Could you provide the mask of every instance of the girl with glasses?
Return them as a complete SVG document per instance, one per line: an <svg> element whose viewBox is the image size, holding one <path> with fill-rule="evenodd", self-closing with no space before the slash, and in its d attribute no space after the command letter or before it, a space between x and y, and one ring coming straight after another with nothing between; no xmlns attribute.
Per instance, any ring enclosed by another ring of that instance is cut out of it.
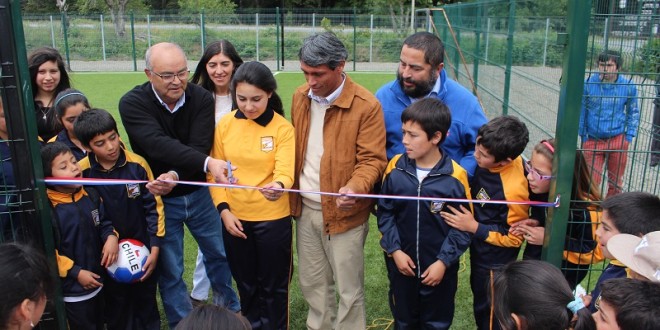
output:
<svg viewBox="0 0 660 330"><path fill-rule="evenodd" d="M599 191L592 181L582 153L578 152L575 158L570 209L566 232L566 239L564 249L564 257L562 264L563 273L572 289L583 280L588 272L590 265L603 260L603 256L596 241L595 234L600 214L597 210L597 204L601 199ZM555 139L542 140L534 147L531 158L526 165L528 173L527 177L531 191L542 196L547 201L551 181L553 177L553 160L555 153ZM528 219L513 224L510 231L515 234L523 236L529 245L525 252L525 259L534 259L540 257L540 253L529 253L528 249L540 251L544 238L545 215L543 211L541 219Z"/></svg>

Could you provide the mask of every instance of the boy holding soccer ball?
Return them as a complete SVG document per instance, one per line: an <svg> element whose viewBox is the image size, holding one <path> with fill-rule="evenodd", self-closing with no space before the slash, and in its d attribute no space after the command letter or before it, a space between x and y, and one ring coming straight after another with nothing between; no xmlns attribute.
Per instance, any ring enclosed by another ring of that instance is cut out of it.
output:
<svg viewBox="0 0 660 330"><path fill-rule="evenodd" d="M133 239L143 243L151 252L142 268L143 274L136 283L120 283L112 279L107 280L105 286L105 317L108 329L160 329L160 319L156 299L157 277L154 273L158 259L160 240L165 232L163 205L161 198L150 193L143 183L101 185L96 188L103 199L108 215L121 239ZM123 148L114 118L104 109L92 109L81 114L74 123L74 132L88 152L87 157L79 161L85 178L130 180L154 180L151 169L143 158Z"/></svg>
<svg viewBox="0 0 660 330"><path fill-rule="evenodd" d="M111 222L105 213L103 205L94 189L85 190L80 184L47 185L47 195L51 205L58 271L61 278L62 291L69 329L74 330L103 329L103 299L101 295L103 286L103 266L107 267L117 259L118 241ZM41 152L42 163L45 177L62 178L81 178L81 171L78 163L68 146L60 142L53 142L42 147Z"/></svg>

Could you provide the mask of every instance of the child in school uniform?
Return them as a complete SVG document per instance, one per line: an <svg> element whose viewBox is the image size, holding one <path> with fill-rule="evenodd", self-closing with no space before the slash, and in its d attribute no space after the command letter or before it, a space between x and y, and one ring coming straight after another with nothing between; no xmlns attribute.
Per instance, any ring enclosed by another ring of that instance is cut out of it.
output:
<svg viewBox="0 0 660 330"><path fill-rule="evenodd" d="M471 194L475 200L474 207L474 215L464 207L458 209L450 206L442 215L450 226L474 234L470 248L470 261L471 269L470 282L473 295L473 307L476 324L479 329L499 329L499 323L493 316L488 294L489 285L492 281L493 271L512 261L516 260L523 240L522 236L509 233L511 224L529 217L529 206L522 204L497 204L479 203L479 200L496 200L519 201L537 200L529 190L524 163L521 155L529 140L528 131L524 123L514 116L501 116L493 119L479 129L474 154L478 166L470 183Z"/></svg>
<svg viewBox="0 0 660 330"><path fill-rule="evenodd" d="M451 115L447 106L438 99L426 98L414 103L404 110L401 116L404 146L407 153L395 156L390 162L385 172L381 193L387 195L438 197L437 201L381 199L378 204L378 227L382 234L380 243L386 254L386 263L390 285L390 307L395 320L395 329L448 329L452 323L454 311L454 301L458 279L458 260L470 244L471 234L451 227L444 222L439 213L449 205L457 207L462 204L443 199L463 199L470 198L467 172L444 153L440 147L447 136L451 121Z"/></svg>
<svg viewBox="0 0 660 330"><path fill-rule="evenodd" d="M105 269L117 260L118 248L117 234L114 232L111 220L106 216L102 202L93 188L87 190L79 184L65 184L61 185L48 185L47 194L53 210L53 224L55 235L58 271L62 281L62 290L69 329L74 330L104 329L102 288ZM53 142L42 147L41 154L45 177L62 178L81 178L81 171L78 163L68 146L60 142Z"/></svg>
<svg viewBox="0 0 660 330"><path fill-rule="evenodd" d="M139 282L129 284L119 283L110 278L106 282L106 301L105 316L108 329L160 329L160 319L156 299L157 277L155 271L159 253L160 240L165 234L163 205L160 196L154 196L146 188L144 183L97 186L98 192L105 202L107 212L112 220L112 224L122 239L134 239L141 242L150 249L150 254L143 267L144 274ZM83 176L87 178L140 180L153 180L151 169L142 157L122 148L116 122L110 113L102 109L91 109L80 114L74 124L75 134L88 152L88 156L80 162Z"/></svg>

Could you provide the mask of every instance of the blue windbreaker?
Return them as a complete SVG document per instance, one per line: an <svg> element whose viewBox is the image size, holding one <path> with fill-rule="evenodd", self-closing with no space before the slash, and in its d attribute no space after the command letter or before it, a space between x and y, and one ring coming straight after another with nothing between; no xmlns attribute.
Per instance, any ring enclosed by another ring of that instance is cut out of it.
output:
<svg viewBox="0 0 660 330"><path fill-rule="evenodd" d="M602 82L599 74L597 73L587 79L585 83L579 126L579 134L582 140L593 139L607 139L622 134L626 134L626 140L630 142L636 136L639 123L639 112L636 87L632 79L619 74L615 82L611 83Z"/></svg>

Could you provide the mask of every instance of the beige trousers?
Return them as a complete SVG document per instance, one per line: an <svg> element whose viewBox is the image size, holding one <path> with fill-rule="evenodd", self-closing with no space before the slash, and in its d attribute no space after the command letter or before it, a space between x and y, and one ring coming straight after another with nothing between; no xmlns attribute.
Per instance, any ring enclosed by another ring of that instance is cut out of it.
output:
<svg viewBox="0 0 660 330"><path fill-rule="evenodd" d="M309 306L307 321L307 328L315 330L327 330L331 329L344 330L358 330L366 328L366 319L364 291L364 246L369 227L366 223L341 234L333 235L327 235L324 230L322 212L311 208L303 204L302 213L297 220L296 240L297 244L299 280L302 293ZM336 291L339 296L339 303L337 307Z"/></svg>

